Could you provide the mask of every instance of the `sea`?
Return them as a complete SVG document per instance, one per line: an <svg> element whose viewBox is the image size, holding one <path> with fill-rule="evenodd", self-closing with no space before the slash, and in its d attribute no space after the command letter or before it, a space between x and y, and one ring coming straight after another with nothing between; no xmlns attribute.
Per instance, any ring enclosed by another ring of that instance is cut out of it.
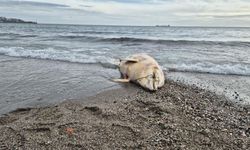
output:
<svg viewBox="0 0 250 150"><path fill-rule="evenodd" d="M61 102L65 100L80 100L107 90L119 88L123 87L124 85L112 82L111 78L119 78L120 74L116 66L118 60L136 53L147 53L156 59L162 67L168 79L190 85L195 85L227 97L237 103L250 104L250 28L242 27L188 27L166 26L117 26L95 25L68 25L46 24L0 24L0 115L19 108L45 106Z"/></svg>

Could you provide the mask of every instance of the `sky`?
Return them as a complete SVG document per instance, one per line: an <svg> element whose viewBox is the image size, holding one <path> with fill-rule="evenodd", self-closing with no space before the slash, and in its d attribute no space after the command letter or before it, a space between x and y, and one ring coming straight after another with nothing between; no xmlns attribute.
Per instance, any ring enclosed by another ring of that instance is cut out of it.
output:
<svg viewBox="0 0 250 150"><path fill-rule="evenodd" d="M107 25L162 25L185 26L246 26L250 27L250 0L0 0L0 16L19 18L30 21L36 21L40 23L67 24L84 24Z"/></svg>

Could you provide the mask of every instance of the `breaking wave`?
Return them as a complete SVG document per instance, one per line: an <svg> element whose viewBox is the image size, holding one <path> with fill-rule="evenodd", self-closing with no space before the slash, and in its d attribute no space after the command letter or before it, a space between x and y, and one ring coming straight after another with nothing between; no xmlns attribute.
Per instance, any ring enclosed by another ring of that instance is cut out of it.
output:
<svg viewBox="0 0 250 150"><path fill-rule="evenodd" d="M112 68L116 67L115 63L116 61L115 59L103 56L95 56L87 55L82 53L71 51L61 50L57 50L53 48L39 49L34 50L30 50L20 47L11 47L9 48L0 48L0 55L3 55L17 57L31 58L38 59L52 60L70 62L76 63L91 64L99 64L103 66L103 67Z"/></svg>
<svg viewBox="0 0 250 150"><path fill-rule="evenodd" d="M3 47L1 48L0 49L0 55L29 58L39 59L52 60L71 62L77 63L90 64L97 64L101 65L106 68L116 68L116 65L118 60L109 56L101 54L99 55L94 55L83 53L80 51L76 51L60 50L52 48L38 49L34 50L21 47ZM161 64L166 70L179 72L183 72L206 73L216 74L231 75L235 75L250 76L250 64L246 63L222 63L200 62L196 62L188 64L189 63L181 63L181 64L173 62L175 64L171 66L170 65L166 63L165 65L163 60L163 64Z"/></svg>
<svg viewBox="0 0 250 150"><path fill-rule="evenodd" d="M4 37L7 38L5 37L14 38L20 38L33 37L37 37L37 35L29 34L24 34L10 33L0 33L0 38Z"/></svg>
<svg viewBox="0 0 250 150"><path fill-rule="evenodd" d="M197 40L182 40L164 39L158 39L142 38L124 37L104 37L96 36L78 35L62 35L54 37L54 39L62 39L86 41L101 42L123 43L142 43L161 44L169 44L188 45L217 45L240 46L245 46L249 47L250 46L250 42L244 41L215 41Z"/></svg>

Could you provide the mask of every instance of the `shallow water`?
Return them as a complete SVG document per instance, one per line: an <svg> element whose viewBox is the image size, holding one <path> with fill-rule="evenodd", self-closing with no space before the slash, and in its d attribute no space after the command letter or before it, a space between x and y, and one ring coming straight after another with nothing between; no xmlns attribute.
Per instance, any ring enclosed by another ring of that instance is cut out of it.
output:
<svg viewBox="0 0 250 150"><path fill-rule="evenodd" d="M123 58L134 53L147 53L155 58L168 74L168 78L188 84L195 84L199 86L225 95L234 101L244 103L250 101L250 28L233 28L187 27L150 27L116 26L79 26L75 25L17 24L0 24L0 113L5 113L19 107L42 106L63 101L65 99L82 99L108 89L119 88L121 85L110 81L110 79L119 77L119 72L115 69L115 65L119 58Z"/></svg>
<svg viewBox="0 0 250 150"><path fill-rule="evenodd" d="M0 115L16 109L17 108L35 107L42 106L46 106L64 101L64 100L75 99L73 100L83 99L87 97L95 95L103 91L118 88L121 86L116 83L110 81L111 78L119 76L119 72L117 70L104 68L100 66L96 65L88 65L73 63L62 62L54 61L50 61L31 59L16 58L3 56L0 56L1 63L0 64L1 71L0 74Z"/></svg>
<svg viewBox="0 0 250 150"><path fill-rule="evenodd" d="M199 73L195 73L175 72L170 72L167 74L167 78L169 79L189 85L195 85L203 89L205 89L216 93L217 94L221 95L225 95L228 99L240 104L250 104L250 77L246 76L230 75L224 76L226 75L211 74Z"/></svg>

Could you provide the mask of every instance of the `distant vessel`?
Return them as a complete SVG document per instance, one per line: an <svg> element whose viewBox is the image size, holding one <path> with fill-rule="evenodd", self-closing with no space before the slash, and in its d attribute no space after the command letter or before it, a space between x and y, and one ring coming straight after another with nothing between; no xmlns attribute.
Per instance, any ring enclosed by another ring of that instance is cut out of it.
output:
<svg viewBox="0 0 250 150"><path fill-rule="evenodd" d="M156 25L156 27L170 27L170 25Z"/></svg>
<svg viewBox="0 0 250 150"><path fill-rule="evenodd" d="M33 24L37 24L37 22L29 21L25 21L20 19L12 18L0 17L0 23L26 23Z"/></svg>

